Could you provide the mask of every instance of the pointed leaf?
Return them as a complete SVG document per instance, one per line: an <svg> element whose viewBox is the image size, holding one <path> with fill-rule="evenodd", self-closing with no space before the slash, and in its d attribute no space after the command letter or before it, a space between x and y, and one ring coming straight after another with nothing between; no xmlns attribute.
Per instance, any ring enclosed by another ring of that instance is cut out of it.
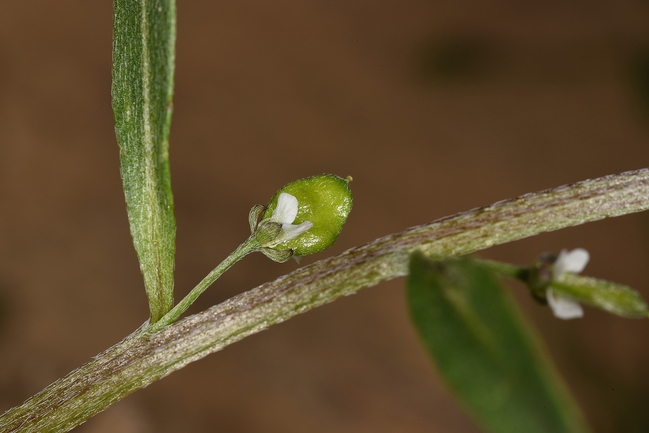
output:
<svg viewBox="0 0 649 433"><path fill-rule="evenodd" d="M175 225L169 168L168 143L173 86L175 31L175 0L114 0L113 78L112 93L117 138L120 150L121 173L126 200L130 228L143 275L151 312L151 321L155 322L173 306L173 278L175 247Z"/></svg>
<svg viewBox="0 0 649 433"><path fill-rule="evenodd" d="M423 343L443 379L459 401L486 431L501 433L562 433L587 431L577 410L515 306L492 273L469 258L433 262L417 252L411 259L407 293L411 317Z"/></svg>

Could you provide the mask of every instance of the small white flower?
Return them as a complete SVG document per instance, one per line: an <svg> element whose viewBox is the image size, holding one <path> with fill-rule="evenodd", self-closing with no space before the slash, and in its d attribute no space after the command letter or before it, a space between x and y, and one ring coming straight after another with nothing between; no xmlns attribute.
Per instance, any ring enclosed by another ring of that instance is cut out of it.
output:
<svg viewBox="0 0 649 433"><path fill-rule="evenodd" d="M270 219L272 221L281 224L281 231L276 240L275 245L295 238L313 227L313 223L306 221L297 225L292 224L297 216L298 212L298 202L297 198L290 194L281 192L278 198L277 206L274 210Z"/></svg>
<svg viewBox="0 0 649 433"><path fill-rule="evenodd" d="M571 251L562 250L554 264L553 273L553 280L558 280L564 273L580 273L585 267L589 260L589 253L583 249L575 249ZM555 317L563 319L570 319L583 317L583 310L580 304L576 301L564 295L555 294L549 287L546 292L546 297Z"/></svg>
<svg viewBox="0 0 649 433"><path fill-rule="evenodd" d="M553 275L555 280L557 279L566 272L573 273L581 273L589 261L589 253L584 249L579 248L568 252L566 249L562 250L554 264L554 268Z"/></svg>

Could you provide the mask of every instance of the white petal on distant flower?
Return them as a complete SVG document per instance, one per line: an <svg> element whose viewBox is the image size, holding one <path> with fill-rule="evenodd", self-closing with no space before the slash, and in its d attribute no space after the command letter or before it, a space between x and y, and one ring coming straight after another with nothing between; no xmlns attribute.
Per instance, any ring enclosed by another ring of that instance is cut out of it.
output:
<svg viewBox="0 0 649 433"><path fill-rule="evenodd" d="M553 273L554 279L558 279L562 275L567 272L572 273L581 273L589 261L589 253L584 249L578 248L569 252L566 250L562 250L554 265L554 271Z"/></svg>
<svg viewBox="0 0 649 433"><path fill-rule="evenodd" d="M562 319L571 319L583 317L583 310L580 304L577 302L564 296L555 294L551 289L547 289L546 296L548 303L556 317Z"/></svg>
<svg viewBox="0 0 649 433"><path fill-rule="evenodd" d="M297 198L290 194L286 193L280 193L278 199L277 206L273 212L271 219L276 222L282 224L292 224L296 217L298 212L298 202Z"/></svg>
<svg viewBox="0 0 649 433"><path fill-rule="evenodd" d="M314 226L310 221L306 221L298 225L288 224L283 224L282 227L281 242L287 241L295 238L308 230Z"/></svg>

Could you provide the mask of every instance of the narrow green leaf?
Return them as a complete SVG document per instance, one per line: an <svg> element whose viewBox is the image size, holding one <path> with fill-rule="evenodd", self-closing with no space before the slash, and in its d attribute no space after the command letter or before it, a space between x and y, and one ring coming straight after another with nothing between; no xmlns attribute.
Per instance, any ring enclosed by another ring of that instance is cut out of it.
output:
<svg viewBox="0 0 649 433"><path fill-rule="evenodd" d="M486 431L501 433L571 433L587 431L578 411L514 304L491 272L469 258L431 261L418 252L411 257L407 293L411 317L423 343L443 379L459 401Z"/></svg>
<svg viewBox="0 0 649 433"><path fill-rule="evenodd" d="M143 275L151 312L151 321L155 322L173 307L173 280L175 245L175 223L170 178L168 149L172 104L175 47L175 0L114 0L113 71L112 95L117 137L120 150L121 173L126 200L130 228Z"/></svg>

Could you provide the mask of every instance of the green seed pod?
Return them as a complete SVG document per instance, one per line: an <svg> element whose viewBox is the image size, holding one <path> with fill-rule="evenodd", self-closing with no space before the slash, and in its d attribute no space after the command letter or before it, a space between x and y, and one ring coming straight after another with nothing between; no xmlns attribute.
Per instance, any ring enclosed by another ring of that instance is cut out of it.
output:
<svg viewBox="0 0 649 433"><path fill-rule="evenodd" d="M562 276L559 281L552 282L549 287L555 292L568 296L575 300L604 310L623 317L632 318L647 318L649 315L649 311L645 302L638 292L627 286L620 284L593 278L576 275L567 273Z"/></svg>
<svg viewBox="0 0 649 433"><path fill-rule="evenodd" d="M349 184L351 178L344 179L330 174L320 174L291 182L280 189L271 200L261 220L270 219L282 224L282 231L274 243L269 243L261 246L277 250L292 250L294 256L301 256L315 253L330 247L336 240L351 210L353 201ZM294 212L297 205L297 213ZM294 236L295 232L300 233Z"/></svg>

